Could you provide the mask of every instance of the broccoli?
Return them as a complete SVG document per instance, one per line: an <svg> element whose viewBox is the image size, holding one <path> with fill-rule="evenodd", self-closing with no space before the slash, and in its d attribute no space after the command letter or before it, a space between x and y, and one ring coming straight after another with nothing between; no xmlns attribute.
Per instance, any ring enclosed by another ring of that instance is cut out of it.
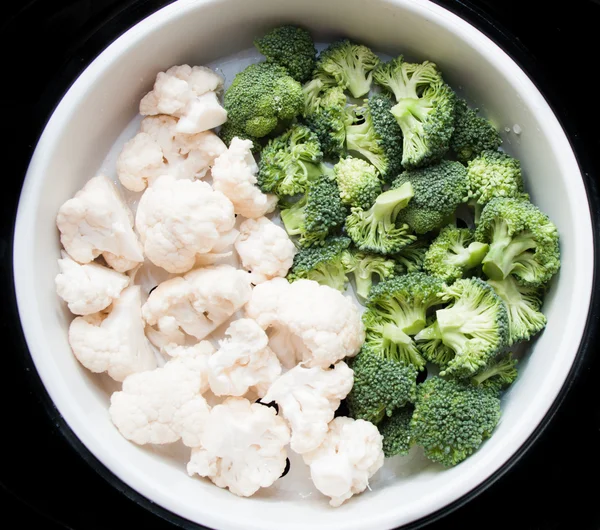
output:
<svg viewBox="0 0 600 530"><path fill-rule="evenodd" d="M346 399L350 416L356 419L362 419L377 424L386 416L390 416L394 410L415 400L417 371L414 366L402 364L385 356L387 352L374 350L364 345L362 349L349 363L354 372L354 384Z"/></svg>
<svg viewBox="0 0 600 530"><path fill-rule="evenodd" d="M314 78L309 81L302 86L304 105L302 116L305 118L315 113L322 106L322 99L328 91L334 88L343 95L345 106L346 97L343 88L337 86L334 79L329 78L320 74L316 74Z"/></svg>
<svg viewBox="0 0 600 530"><path fill-rule="evenodd" d="M219 131L218 135L225 144L229 147L230 144L234 137L237 137L244 140L250 140L253 142L252 153L258 153L262 150L262 146L259 139L253 137L247 134L231 122L229 121L222 125Z"/></svg>
<svg viewBox="0 0 600 530"><path fill-rule="evenodd" d="M423 447L426 457L447 467L458 464L477 450L484 440L490 437L499 420L501 412L499 398L482 388L473 386L459 381L443 379L439 377L433 377L419 385L415 407L410 426L413 443Z"/></svg>
<svg viewBox="0 0 600 530"><path fill-rule="evenodd" d="M415 272L421 272L423 269L423 264L425 255L430 245L430 240L420 237L402 249L397 253L392 256L396 263L396 274L403 274Z"/></svg>
<svg viewBox="0 0 600 530"><path fill-rule="evenodd" d="M455 357L455 352L448 346L443 343L441 338L432 338L425 341L417 342L417 347L422 356L425 360L438 366L442 371L446 368L451 360ZM435 324L435 314L431 314L427 319L426 326L429 327Z"/></svg>
<svg viewBox="0 0 600 530"><path fill-rule="evenodd" d="M368 298L373 282L373 276L377 275L381 281L393 275L395 270L395 262L382 256L378 255L367 254L359 251L349 251L344 253L342 260L346 273L353 273L355 278L356 290L357 295L364 300Z"/></svg>
<svg viewBox="0 0 600 530"><path fill-rule="evenodd" d="M350 214L346 219L345 227L348 234L360 250L384 254L394 254L417 238L410 234L408 225L395 223L399 213L407 205L413 196L413 189L411 183L406 183L405 185L383 193L378 196L373 205L367 210L353 206Z"/></svg>
<svg viewBox="0 0 600 530"><path fill-rule="evenodd" d="M414 410L414 406L409 404L394 411L392 415L382 420L378 427L379 431L383 438L383 450L386 458L392 457L398 455L407 455L412 444L412 436L410 426L411 421Z"/></svg>
<svg viewBox="0 0 600 530"><path fill-rule="evenodd" d="M372 74L375 82L393 93L397 102L391 111L400 126L403 136L403 152L402 163L405 168L409 169L430 164L442 158L449 149L450 139L454 130L454 112L456 95L444 81L435 64L428 61L420 64L404 62L403 56L399 57L388 62L380 64Z"/></svg>
<svg viewBox="0 0 600 530"><path fill-rule="evenodd" d="M441 340L443 344L453 350L454 356L439 374L461 377L470 377L480 370L508 344L508 336L509 330L507 309L504 303L489 284L478 278L458 279L451 285L444 288L441 299L450 305L436 311L436 321L415 335L415 341ZM443 358L447 357L447 352L438 354ZM432 358L436 355L432 352L427 356ZM432 347L424 346L431 351Z"/></svg>
<svg viewBox="0 0 600 530"><path fill-rule="evenodd" d="M302 28L290 25L284 25L271 30L263 37L254 41L255 45L259 52L266 57L267 61L277 64L285 68L291 77L302 83L309 79L314 68L317 54L310 32Z"/></svg>
<svg viewBox="0 0 600 530"><path fill-rule="evenodd" d="M519 284L533 287L544 286L560 268L560 257L558 232L556 227L545 214L527 200L522 198L494 198L484 207L476 233L476 240L490 245L490 249L483 260L483 272L489 279L497 281L504 279L510 274L514 275Z"/></svg>
<svg viewBox="0 0 600 530"><path fill-rule="evenodd" d="M305 194L296 202L290 205L282 203L281 216L285 228L290 236L299 235L299 246L322 245L325 238L343 225L347 212L339 197L339 191L335 180L325 174L309 181Z"/></svg>
<svg viewBox="0 0 600 530"><path fill-rule="evenodd" d="M340 160L334 167L335 176L338 184L341 199L343 204L359 207L365 209L370 208L377 198L382 192L382 188L376 168L365 161L357 158L348 157Z"/></svg>
<svg viewBox="0 0 600 530"><path fill-rule="evenodd" d="M265 62L251 65L237 75L224 95L224 106L228 113L228 120L235 129L250 137L259 138L263 137L274 131L281 123L292 119L302 112L304 105L304 100L301 84L288 75L286 69L273 63Z"/></svg>
<svg viewBox="0 0 600 530"><path fill-rule="evenodd" d="M344 264L342 258L350 244L350 240L345 237L332 237L324 240L322 246L303 248L295 255L292 267L286 278L291 282L300 279L309 279L341 291L345 290L348 281Z"/></svg>
<svg viewBox="0 0 600 530"><path fill-rule="evenodd" d="M367 311L362 315L366 330L365 344L375 351L383 351L387 358L406 364L412 364L421 371L426 364L411 336L417 334L426 326L427 312L431 307L442 303L441 294L445 284L440 280L422 273L413 273L388 279L372 288L367 303Z"/></svg>
<svg viewBox="0 0 600 530"><path fill-rule="evenodd" d="M350 91L353 97L358 98L363 96L369 92L372 80L372 71L380 63L379 58L366 46L357 44L345 39L333 43L320 54L315 70L316 74L327 78L334 79L337 85Z"/></svg>
<svg viewBox="0 0 600 530"><path fill-rule="evenodd" d="M389 182L402 171L402 132L391 111L393 104L391 97L386 94L380 93L374 95L367 100L365 107L351 106L346 109L347 116L345 134L347 151L358 153L376 167L384 181Z"/></svg>
<svg viewBox="0 0 600 530"><path fill-rule="evenodd" d="M317 136L321 144L324 154L331 157L339 157L345 153L345 143L346 97L343 91L340 87L334 87L325 91L322 96L314 106L314 109L306 109L305 121L308 126Z"/></svg>
<svg viewBox="0 0 600 530"><path fill-rule="evenodd" d="M263 150L260 158L257 182L260 189L266 193L274 193L279 196L288 195L292 196L305 192L308 181L321 175L324 170L320 163L323 155L321 151L319 142L315 134L307 127L296 123L285 133L270 140Z"/></svg>
<svg viewBox="0 0 600 530"><path fill-rule="evenodd" d="M493 393L497 394L511 385L516 380L518 373L516 366L518 361L512 357L512 352L504 356L501 356L493 360L479 373L475 376L471 378L471 382L474 386L478 386L489 390Z"/></svg>
<svg viewBox="0 0 600 530"><path fill-rule="evenodd" d="M410 182L414 191L414 196L406 208L399 212L398 221L407 224L418 234L423 234L440 227L447 222L448 217L452 215L459 205L465 201L467 194L467 169L459 162L443 160L436 165L419 169L404 171L392 184L392 190Z"/></svg>
<svg viewBox="0 0 600 530"><path fill-rule="evenodd" d="M547 321L545 315L540 311L542 304L542 290L538 288L519 285L511 275L503 280L498 281L488 280L488 282L504 302L507 308L509 324L509 346L521 340L528 340L545 327Z"/></svg>
<svg viewBox="0 0 600 530"><path fill-rule="evenodd" d="M488 251L489 245L474 241L474 230L466 228L458 228L452 225L448 225L442 229L437 237L431 244L425 255L424 262L424 270L430 274L439 277L448 284L464 276L465 272L477 267L481 262Z"/></svg>
<svg viewBox="0 0 600 530"><path fill-rule="evenodd" d="M465 100L461 98L457 98L455 106L455 129L450 141L450 146L459 161L465 163L486 150L496 151L502 142L499 132L496 129L488 120L478 115L478 110L469 108Z"/></svg>

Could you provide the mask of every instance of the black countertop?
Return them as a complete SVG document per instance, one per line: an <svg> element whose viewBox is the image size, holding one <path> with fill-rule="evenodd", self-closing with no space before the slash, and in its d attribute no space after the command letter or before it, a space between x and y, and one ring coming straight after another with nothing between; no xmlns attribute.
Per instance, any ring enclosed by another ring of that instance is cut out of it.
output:
<svg viewBox="0 0 600 530"><path fill-rule="evenodd" d="M77 454L47 410L53 411L29 362L16 313L11 273L12 230L21 183L37 137L57 101L77 75L104 46L137 21L167 2L119 0L33 0L3 3L0 37L4 69L0 89L4 113L3 128L9 143L2 160L9 163L3 171L0 216L0 276L2 283L0 334L5 337L0 394L2 406L0 436L0 515L3 529L31 525L35 528L85 530L142 528L167 530L178 527L152 514L116 490ZM594 354L597 334L590 333L586 344L588 351L557 413L537 441L513 467L486 490L445 517L426 525L427 530L454 529L571 530L600 530L599 488L595 482L600 475L600 408L596 377L600 377L600 364ZM559 4L510 0L479 0L468 3L451 0L439 2L462 14L502 44L533 77L555 109L569 133L587 178L588 187L598 217L597 185L600 172L600 107L594 78L598 71L600 4L597 0L575 0ZM599 314L591 316L588 329L597 328Z"/></svg>

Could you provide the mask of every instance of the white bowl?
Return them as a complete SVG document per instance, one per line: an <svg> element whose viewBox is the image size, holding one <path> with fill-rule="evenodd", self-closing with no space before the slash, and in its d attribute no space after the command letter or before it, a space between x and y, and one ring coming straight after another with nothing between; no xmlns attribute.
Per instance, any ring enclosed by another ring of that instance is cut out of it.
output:
<svg viewBox="0 0 600 530"><path fill-rule="evenodd" d="M434 3L418 0L181 0L166 7L136 25L105 50L76 81L56 109L39 142L25 180L17 216L14 253L15 281L20 314L30 352L49 395L75 435L113 474L153 502L189 520L217 529L389 529L420 519L456 501L500 470L528 439L545 416L565 382L581 341L590 301L593 265L590 211L581 175L570 145L556 117L529 78L498 46L468 23ZM280 22L295 22L322 33L346 34L383 52L436 61L450 85L464 90L465 96L501 126L507 150L521 160L532 200L551 217L561 231L562 267L546 299L547 329L533 345L518 380L504 398L503 417L494 434L478 452L454 469L405 465L402 459L393 459L368 491L335 510L306 483L303 469L252 499L241 499L205 481L189 478L178 456L138 447L126 441L111 424L107 410L108 396L99 377L89 375L74 359L66 338L70 318L53 289L60 247L54 221L59 206L94 176L107 152L135 115L140 97L150 88L156 73L174 64L204 64L250 46L254 36Z"/></svg>

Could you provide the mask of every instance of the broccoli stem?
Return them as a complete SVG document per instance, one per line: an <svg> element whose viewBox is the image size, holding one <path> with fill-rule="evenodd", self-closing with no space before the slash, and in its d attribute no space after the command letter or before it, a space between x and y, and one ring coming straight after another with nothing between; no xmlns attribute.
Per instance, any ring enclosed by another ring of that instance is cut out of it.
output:
<svg viewBox="0 0 600 530"><path fill-rule="evenodd" d="M394 223L399 211L406 207L410 200L414 195L414 191L411 183L407 182L398 188L383 193L378 196L372 208L375 219L384 221L384 227L387 229L391 228Z"/></svg>
<svg viewBox="0 0 600 530"><path fill-rule="evenodd" d="M458 266L466 270L471 269L480 264L488 252L489 248L487 244L476 242L471 243L466 249L458 242L449 249L454 253L448 256L448 261L450 264Z"/></svg>
<svg viewBox="0 0 600 530"><path fill-rule="evenodd" d="M428 100L420 98L403 98L390 110L403 131L412 131L420 125L421 125L433 108Z"/></svg>
<svg viewBox="0 0 600 530"><path fill-rule="evenodd" d="M289 235L300 235L303 231L305 216L304 208L305 204L305 201L300 201L289 208L281 211L280 215L286 230ZM299 203L304 202L304 205Z"/></svg>
<svg viewBox="0 0 600 530"><path fill-rule="evenodd" d="M486 380L497 375L505 375L510 376L515 369L511 356L503 359L499 362L488 367L478 374L472 377L472 381L477 385L482 384Z"/></svg>
<svg viewBox="0 0 600 530"><path fill-rule="evenodd" d="M371 87L372 77L372 73L370 73L365 77L362 67L358 66L354 66L349 69L348 84L348 88L354 98L358 98L363 96L368 93Z"/></svg>
<svg viewBox="0 0 600 530"><path fill-rule="evenodd" d="M498 281L504 279L511 273L515 266L515 258L526 251L536 247L536 243L530 232L524 232L514 236L509 235L508 227L504 221L498 221L493 231L493 239L488 252L483 261L483 271L489 279Z"/></svg>
<svg viewBox="0 0 600 530"><path fill-rule="evenodd" d="M372 286L372 277L370 272L365 269L361 270L356 270L354 276L355 276L356 292L361 299L365 300L368 298L370 290Z"/></svg>
<svg viewBox="0 0 600 530"><path fill-rule="evenodd" d="M431 325L423 329L414 337L415 341L425 341L438 339L441 340L442 338L441 332L438 325L437 321Z"/></svg>

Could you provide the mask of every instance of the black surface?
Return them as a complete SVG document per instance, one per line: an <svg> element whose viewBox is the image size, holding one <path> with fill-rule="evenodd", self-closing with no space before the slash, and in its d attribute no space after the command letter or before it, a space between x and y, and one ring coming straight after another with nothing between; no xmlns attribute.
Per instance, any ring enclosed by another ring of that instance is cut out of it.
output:
<svg viewBox="0 0 600 530"><path fill-rule="evenodd" d="M39 132L60 97L81 70L108 43L128 27L166 2L98 0L40 0L3 5L0 35L3 69L0 87L3 121L4 170L0 214L0 272L2 283L0 334L5 340L2 356L0 451L0 528L30 525L35 528L84 530L144 528L169 530L175 527L129 499L96 472L73 448L60 428L60 424L31 370L14 305L11 270L12 229L20 185ZM503 476L482 493L448 515L426 526L427 530L465 529L559 530L563 529L596 530L600 528L597 478L600 474L600 408L596 377L600 377L600 365L595 355L596 335L589 334L586 345L588 352L559 411L533 447ZM556 8L553 3L480 0L469 4L453 1L440 1L485 30L521 62L548 98L567 129L584 170L588 188L598 212L597 178L600 174L600 112L593 78L597 71L598 31L600 24L600 4L590 0L573 0ZM512 40L496 25L503 26L519 38ZM592 316L590 326L597 327L598 315ZM82 452L93 466L94 459Z"/></svg>

